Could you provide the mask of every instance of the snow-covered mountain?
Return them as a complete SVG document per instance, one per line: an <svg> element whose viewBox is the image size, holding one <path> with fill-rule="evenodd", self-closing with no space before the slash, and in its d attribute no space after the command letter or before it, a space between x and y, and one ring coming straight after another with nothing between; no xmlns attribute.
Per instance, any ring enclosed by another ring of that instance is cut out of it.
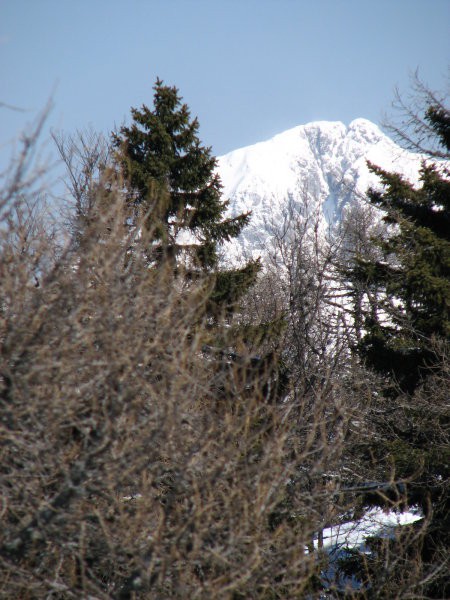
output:
<svg viewBox="0 0 450 600"><path fill-rule="evenodd" d="M347 126L340 122L320 121L298 126L277 135L269 140L233 151L218 158L218 168L224 188L224 198L230 199L230 213L234 215L252 210L251 222L231 249L231 254L236 258L243 253L250 257L263 254L269 235L270 227L282 222L284 212L289 203L298 208L308 204L308 210L319 210L324 228L338 220L345 205L359 195L364 195L368 187L377 185L378 180L367 168L367 160L383 168L401 173L411 181L416 181L421 161L423 157L403 150L389 138L373 123L364 119L356 119Z"/></svg>

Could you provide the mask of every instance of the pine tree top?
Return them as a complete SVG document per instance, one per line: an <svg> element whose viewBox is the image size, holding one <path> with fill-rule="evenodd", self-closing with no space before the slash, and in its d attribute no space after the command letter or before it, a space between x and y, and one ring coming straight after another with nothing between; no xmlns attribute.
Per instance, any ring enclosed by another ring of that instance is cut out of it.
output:
<svg viewBox="0 0 450 600"><path fill-rule="evenodd" d="M236 237L249 220L249 213L231 217L224 216L229 203L222 198L222 185L216 169L216 159L212 156L210 147L202 145L198 135L199 123L197 118L192 118L189 109L180 96L177 88L166 85L158 78L154 87L153 107L142 106L131 110L133 122L130 126L123 126L112 138L116 153L116 159L125 180L128 202L133 209L147 212L160 241L164 240L167 250L172 256L180 255L190 246L191 261L199 267L214 268L218 263L218 246L224 242ZM155 185L158 193L155 198Z"/></svg>

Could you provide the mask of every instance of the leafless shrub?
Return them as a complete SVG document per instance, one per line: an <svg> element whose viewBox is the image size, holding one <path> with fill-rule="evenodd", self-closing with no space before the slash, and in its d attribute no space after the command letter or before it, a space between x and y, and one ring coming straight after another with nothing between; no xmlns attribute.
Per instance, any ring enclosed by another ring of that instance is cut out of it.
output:
<svg viewBox="0 0 450 600"><path fill-rule="evenodd" d="M450 444L448 386L450 379L448 356L446 346L438 343L436 350L442 361L412 396L400 392L395 402L379 393L383 387L375 379L365 392L365 408L351 425L351 443L347 443L343 456L344 471L347 475L341 490L353 507L354 515L362 514L367 506L379 506L387 510L403 511L408 507L416 507L424 517L409 526L399 527L388 536L374 537L368 541L365 554L355 549L348 553L341 566L341 572L347 572L364 584L359 591L349 590L345 597L362 599L375 597L386 598L442 598L447 596L449 563L448 546L448 528L442 525L448 522L449 487L448 460ZM364 374L365 385L369 385L369 374Z"/></svg>
<svg viewBox="0 0 450 600"><path fill-rule="evenodd" d="M334 414L324 427L322 419L325 398L317 403L307 422L299 425L301 403L295 398L269 402L266 383L274 371L252 370L251 356L242 353L239 362L218 359L203 352L209 282L183 282L166 269L149 269L145 256L146 227L126 228L120 189L111 184L106 195L96 190L96 218L85 224L82 237L62 250L55 248L52 237L44 234L33 206L23 198L15 204L16 216L2 223L0 250L0 341L1 481L0 596L23 598L301 598L320 590L319 564L312 550L313 535L322 525L333 487L326 477L330 453L338 456L338 437L331 441L333 422L338 426L339 415Z"/></svg>
<svg viewBox="0 0 450 600"><path fill-rule="evenodd" d="M95 216L94 212L98 204L98 195L101 191L101 185L104 181L108 163L111 157L111 150L106 138L92 129L87 129L83 131L78 131L72 136L59 131L52 131L52 137L65 170L65 175L62 180L69 197L63 201L63 214L67 227L75 238L83 232L89 223Z"/></svg>
<svg viewBox="0 0 450 600"><path fill-rule="evenodd" d="M446 89L441 92L433 91L422 79L417 71L411 75L410 93L404 94L396 88L393 106L394 116L384 118L384 126L395 139L399 142L401 146L411 151L421 153L429 157L448 160L449 156L448 150L437 140L436 132L431 125L424 117L424 107L432 106L442 111L448 115L448 99L450 91L450 78L447 76Z"/></svg>

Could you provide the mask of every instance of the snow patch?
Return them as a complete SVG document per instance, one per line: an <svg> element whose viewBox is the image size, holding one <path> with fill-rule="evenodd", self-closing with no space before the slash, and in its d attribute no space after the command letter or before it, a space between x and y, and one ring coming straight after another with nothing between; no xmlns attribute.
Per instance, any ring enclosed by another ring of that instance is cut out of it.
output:
<svg viewBox="0 0 450 600"><path fill-rule="evenodd" d="M392 510L387 512L381 509L373 508L366 513L360 520L335 525L328 527L323 530L323 548L327 550L341 548L364 548L365 542L368 537L388 537L392 535L397 527L413 523L423 518L422 513L417 509L410 509L409 511L401 512ZM316 537L314 544L315 548L318 549L318 538Z"/></svg>

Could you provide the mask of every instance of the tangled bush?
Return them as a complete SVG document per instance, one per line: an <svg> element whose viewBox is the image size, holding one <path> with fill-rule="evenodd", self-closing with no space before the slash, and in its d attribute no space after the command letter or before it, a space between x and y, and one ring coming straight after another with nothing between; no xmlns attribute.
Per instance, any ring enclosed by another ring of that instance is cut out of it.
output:
<svg viewBox="0 0 450 600"><path fill-rule="evenodd" d="M145 259L143 228L125 229L120 191L109 191L109 209L87 227L82 238L61 248L47 235L36 208L30 209L23 192L10 194L0 235L0 339L1 483L0 596L23 598L301 598L318 587L318 565L311 551L313 534L321 525L333 492L321 476L329 456L336 457L336 442L328 434L340 418L327 397L319 400L326 408L328 427L317 421L300 430L296 416L302 409L289 393L276 401L267 395L267 380L276 378L276 371L241 353L238 358L203 351L212 331L205 310L211 287L205 280L184 281L165 268L151 269Z"/></svg>

